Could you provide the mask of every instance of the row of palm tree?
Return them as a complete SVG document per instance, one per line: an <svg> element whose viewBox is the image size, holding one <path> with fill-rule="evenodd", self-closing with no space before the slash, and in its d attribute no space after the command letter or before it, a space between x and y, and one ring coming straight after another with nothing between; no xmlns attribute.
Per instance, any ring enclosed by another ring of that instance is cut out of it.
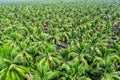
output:
<svg viewBox="0 0 120 80"><path fill-rule="evenodd" d="M107 4L99 3L94 4L94 3L79 3L67 3L69 4L64 3L56 4L31 4L33 5L25 4L20 4L16 5L16 4L10 5L12 4L6 4L0 5L0 15L1 13L0 20L0 80L120 80L120 39L118 35L114 36L114 26L120 24L119 20L120 14L120 6L115 6L111 3Z"/></svg>

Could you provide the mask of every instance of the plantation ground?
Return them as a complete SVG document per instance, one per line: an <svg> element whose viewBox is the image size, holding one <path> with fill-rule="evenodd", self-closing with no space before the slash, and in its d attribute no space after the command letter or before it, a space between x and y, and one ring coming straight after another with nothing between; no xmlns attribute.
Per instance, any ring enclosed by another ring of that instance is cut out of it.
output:
<svg viewBox="0 0 120 80"><path fill-rule="evenodd" d="M119 2L114 1L108 2L81 2L72 2L40 3L36 4L32 3L1 3L0 6L0 80L120 80L120 9Z"/></svg>

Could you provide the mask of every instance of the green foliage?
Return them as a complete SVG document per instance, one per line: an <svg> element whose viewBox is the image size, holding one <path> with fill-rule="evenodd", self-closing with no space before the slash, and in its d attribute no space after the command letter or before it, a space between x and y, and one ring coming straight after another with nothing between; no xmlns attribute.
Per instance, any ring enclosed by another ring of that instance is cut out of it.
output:
<svg viewBox="0 0 120 80"><path fill-rule="evenodd" d="M116 2L111 3L101 2L92 2L86 1L86 3L82 2L70 2L66 3L62 2L58 3L52 3L30 4L16 4L18 5L12 3L8 4L0 4L0 80L120 80L120 35L119 37L120 29L120 5Z"/></svg>

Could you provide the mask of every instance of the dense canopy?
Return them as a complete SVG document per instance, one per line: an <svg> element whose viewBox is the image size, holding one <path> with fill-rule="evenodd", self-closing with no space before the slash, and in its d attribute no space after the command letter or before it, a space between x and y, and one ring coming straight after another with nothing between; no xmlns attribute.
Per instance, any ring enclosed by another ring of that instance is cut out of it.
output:
<svg viewBox="0 0 120 80"><path fill-rule="evenodd" d="M18 4L14 3L4 3L0 4L0 80L120 80L120 9L119 2L90 2L60 2L58 3L40 3L36 4L26 3L27 4L22 3Z"/></svg>

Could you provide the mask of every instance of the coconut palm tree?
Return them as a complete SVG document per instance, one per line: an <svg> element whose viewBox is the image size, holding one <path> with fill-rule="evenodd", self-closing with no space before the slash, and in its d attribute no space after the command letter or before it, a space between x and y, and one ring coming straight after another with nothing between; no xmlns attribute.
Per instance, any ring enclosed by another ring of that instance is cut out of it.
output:
<svg viewBox="0 0 120 80"><path fill-rule="evenodd" d="M50 29L49 30L49 34L50 34L48 38L47 38L49 42L51 42L53 44L57 44L59 41L59 30L56 28L52 28Z"/></svg>
<svg viewBox="0 0 120 80"><path fill-rule="evenodd" d="M38 51L39 54L36 58L37 63L42 64L46 64L46 62L47 60L50 66L49 66L52 70L52 68L57 66L61 64L61 60L62 58L59 52L54 52L55 48L54 50L54 46L48 43L43 43L45 44L41 44L39 52Z"/></svg>
<svg viewBox="0 0 120 80"><path fill-rule="evenodd" d="M116 66L117 68L116 64L120 62L119 56L117 55L112 54L108 54L107 56L102 59L101 57L97 57L97 55L95 58L92 65L93 66L95 67L96 64L96 68L92 71L91 70L91 74L95 69L96 71L95 72L102 70L103 71L99 72L99 75L102 75L98 77L102 78L100 79L103 80L111 80L117 78L118 78L118 80L119 80L118 76L116 73L119 73L119 71L116 71ZM95 73L94 74L95 76Z"/></svg>
<svg viewBox="0 0 120 80"><path fill-rule="evenodd" d="M26 64L24 60L23 61L23 57L19 52L19 48L17 47L15 48L14 46L14 48L10 46L6 45L2 45L0 48L0 80L24 80L25 78L25 74L29 71L27 70L29 69L22 64Z"/></svg>
<svg viewBox="0 0 120 80"><path fill-rule="evenodd" d="M51 71L49 67L49 65L44 65L44 66L40 64L38 65L37 66L37 70L35 74L32 79L35 80L48 80L59 79L59 72L57 71Z"/></svg>

